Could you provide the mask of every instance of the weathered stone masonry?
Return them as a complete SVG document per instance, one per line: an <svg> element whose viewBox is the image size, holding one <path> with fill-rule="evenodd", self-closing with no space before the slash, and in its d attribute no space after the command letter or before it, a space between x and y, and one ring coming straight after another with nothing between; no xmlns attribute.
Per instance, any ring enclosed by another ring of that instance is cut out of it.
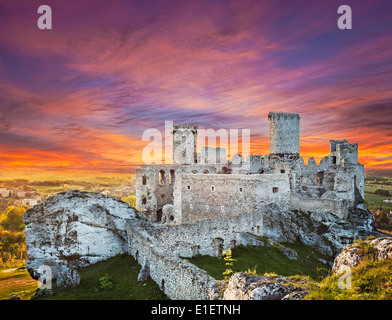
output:
<svg viewBox="0 0 392 320"><path fill-rule="evenodd" d="M263 223L265 215L276 215L280 209L276 205L266 204L260 204L250 212L246 212L236 216L232 216L201 220L196 222L186 223L178 225L162 225L154 224L142 219L131 219L127 225L128 243L129 247L128 251L138 262L142 266L142 270L149 270L149 275L171 299L208 299L208 289L216 283L215 279L207 275L205 271L178 257L190 258L198 254L220 257L223 252L240 244L246 245L250 244L259 245L263 244L254 237L266 235L281 240L294 240L295 236L288 233L281 239L280 231L276 233L274 227L269 223L265 229Z"/></svg>
<svg viewBox="0 0 392 320"><path fill-rule="evenodd" d="M204 271L183 259L180 258L162 246L157 239L148 232L148 224L139 224L132 220L128 225L127 233L128 233L129 252L142 266L142 270L147 268L149 276L159 285L160 289L166 293L170 299L190 300L195 299L208 299L208 290L216 281Z"/></svg>
<svg viewBox="0 0 392 320"><path fill-rule="evenodd" d="M351 144L345 140L330 140L330 154L322 159L319 164L311 157L306 166L300 154L299 132L300 134L300 116L294 113L280 113L270 112L268 116L270 129L270 155L249 155L246 160L239 154L234 155L230 161L222 161L222 155L226 158L226 150L219 148L202 147L201 154L196 152L197 126L189 125L175 125L172 130L173 138L173 165L151 165L143 166L136 171L136 204L153 222L170 223L183 223L197 220L230 215L235 215L260 201L289 205L294 209L305 211L319 210L336 214L342 218L347 218L349 209L353 207L356 195L364 196L364 168L358 161L358 143ZM212 161L207 157L213 153Z"/></svg>

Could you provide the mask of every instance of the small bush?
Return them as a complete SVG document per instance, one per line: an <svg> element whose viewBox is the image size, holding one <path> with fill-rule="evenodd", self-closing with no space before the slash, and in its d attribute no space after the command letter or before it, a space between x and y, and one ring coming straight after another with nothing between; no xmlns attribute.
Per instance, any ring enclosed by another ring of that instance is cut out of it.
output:
<svg viewBox="0 0 392 320"><path fill-rule="evenodd" d="M112 289L113 287L112 277L107 273L104 276L99 279L99 289L102 290L108 289Z"/></svg>
<svg viewBox="0 0 392 320"><path fill-rule="evenodd" d="M377 282L375 280L375 275L368 275L361 277L358 281L356 285L357 285L359 293L367 293L376 292L378 288Z"/></svg>
<svg viewBox="0 0 392 320"><path fill-rule="evenodd" d="M223 273L224 277L225 275L224 281L227 282L228 282L233 272L232 267L233 269L233 262L238 261L232 258L232 253L231 249L227 250L228 251L223 252L226 268L226 269Z"/></svg>
<svg viewBox="0 0 392 320"><path fill-rule="evenodd" d="M390 194L389 190L383 189L376 189L372 192L375 194L380 196L389 197L390 195Z"/></svg>

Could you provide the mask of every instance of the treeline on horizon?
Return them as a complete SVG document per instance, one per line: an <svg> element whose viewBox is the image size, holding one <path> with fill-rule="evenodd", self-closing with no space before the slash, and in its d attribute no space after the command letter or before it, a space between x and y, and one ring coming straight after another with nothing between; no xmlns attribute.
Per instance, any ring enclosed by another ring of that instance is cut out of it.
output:
<svg viewBox="0 0 392 320"><path fill-rule="evenodd" d="M365 183L370 184L379 184L388 185L392 185L392 177L387 177L369 176L365 176Z"/></svg>
<svg viewBox="0 0 392 320"><path fill-rule="evenodd" d="M55 187L60 186L64 184L76 184L82 185L84 184L89 185L94 183L90 182L81 181L67 180L54 180L30 181L26 179L16 179L12 180L0 180L0 184L6 186L17 187L21 185L38 186L53 186Z"/></svg>
<svg viewBox="0 0 392 320"><path fill-rule="evenodd" d="M82 180L37 180L31 181L27 179L14 179L10 180L0 180L0 186L6 187L10 187L14 188L22 186L32 186L30 187L39 186L59 187L66 184L69 185L73 185L90 186L98 184L104 187L110 187L114 183L118 183L118 181L111 179L105 179L105 182L101 181L97 182L90 181L89 182L87 178L86 181Z"/></svg>

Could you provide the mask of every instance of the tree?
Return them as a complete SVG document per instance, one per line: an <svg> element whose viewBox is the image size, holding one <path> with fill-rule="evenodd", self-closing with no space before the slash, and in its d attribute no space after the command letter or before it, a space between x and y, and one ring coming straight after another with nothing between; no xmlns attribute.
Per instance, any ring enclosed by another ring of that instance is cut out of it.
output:
<svg viewBox="0 0 392 320"><path fill-rule="evenodd" d="M28 207L26 206L9 206L4 212L0 214L0 267L13 267L18 266L24 263L27 257L27 253L25 241L23 218L25 212Z"/></svg>
<svg viewBox="0 0 392 320"><path fill-rule="evenodd" d="M386 197L389 197L390 195L390 194L389 190L383 189L375 189L373 192L374 194Z"/></svg>
<svg viewBox="0 0 392 320"><path fill-rule="evenodd" d="M387 214L384 210L382 211L381 211L379 216L377 220L377 222L381 225L388 225L389 223L389 219Z"/></svg>
<svg viewBox="0 0 392 320"><path fill-rule="evenodd" d="M1 226L6 230L8 230L12 232L20 232L24 230L23 217L23 216L25 212L28 207L26 206L11 206L6 209L4 213L0 215L0 226Z"/></svg>

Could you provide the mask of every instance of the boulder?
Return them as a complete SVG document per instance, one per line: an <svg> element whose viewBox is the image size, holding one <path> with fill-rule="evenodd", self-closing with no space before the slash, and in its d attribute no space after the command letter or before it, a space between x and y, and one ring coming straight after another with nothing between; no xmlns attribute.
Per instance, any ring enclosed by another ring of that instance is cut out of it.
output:
<svg viewBox="0 0 392 320"><path fill-rule="evenodd" d="M335 258L332 270L334 273L339 274L345 271L347 267L352 268L357 266L366 259L370 258L377 261L379 260L392 259L392 238L388 237L379 237L379 238L357 242L349 245L344 248L339 255Z"/></svg>
<svg viewBox="0 0 392 320"><path fill-rule="evenodd" d="M59 287L73 286L80 282L80 276L76 269L101 261L118 254L127 252L127 244L126 221L134 218L139 214L126 203L116 198L105 196L101 194L76 191L70 191L65 193L61 193L49 198L42 204L27 210L23 218L25 226L25 233L27 249L27 261L26 266L30 274L34 279L38 279L42 276L40 267L45 266L49 267L51 280Z"/></svg>
<svg viewBox="0 0 392 320"><path fill-rule="evenodd" d="M231 276L228 285L223 295L223 300L280 300L284 299L287 300L298 299L307 293L303 286L304 282L298 282L290 277L262 275L256 275L245 273L236 273Z"/></svg>

